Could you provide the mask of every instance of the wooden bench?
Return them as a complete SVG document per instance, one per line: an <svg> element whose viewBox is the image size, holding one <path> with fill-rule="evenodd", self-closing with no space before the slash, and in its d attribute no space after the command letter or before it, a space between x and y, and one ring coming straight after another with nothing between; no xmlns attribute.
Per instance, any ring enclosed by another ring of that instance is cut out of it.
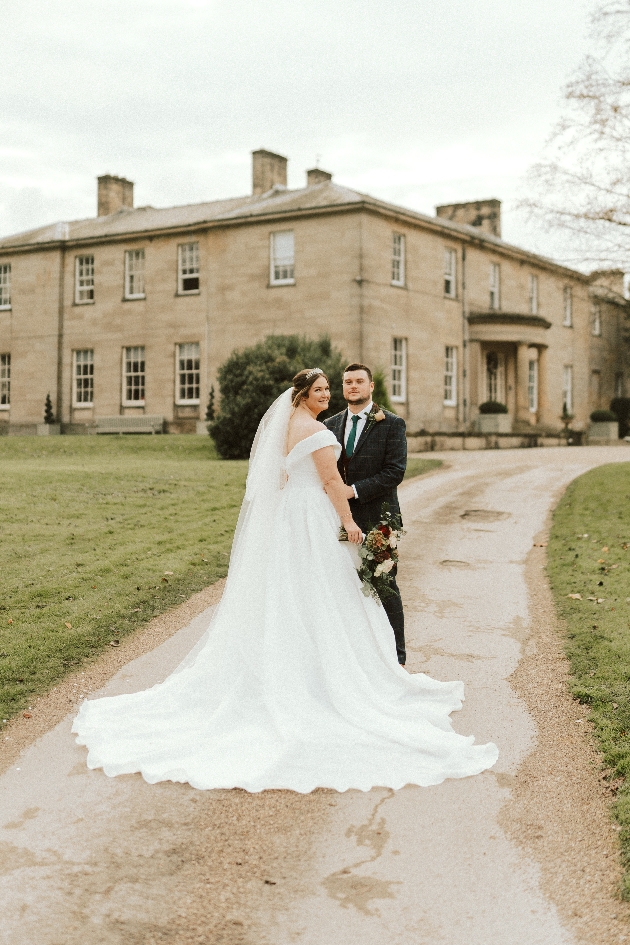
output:
<svg viewBox="0 0 630 945"><path fill-rule="evenodd" d="M98 434L115 434L162 433L164 428L164 417L156 415L137 415L135 416L120 416L100 417L96 418L91 432Z"/></svg>

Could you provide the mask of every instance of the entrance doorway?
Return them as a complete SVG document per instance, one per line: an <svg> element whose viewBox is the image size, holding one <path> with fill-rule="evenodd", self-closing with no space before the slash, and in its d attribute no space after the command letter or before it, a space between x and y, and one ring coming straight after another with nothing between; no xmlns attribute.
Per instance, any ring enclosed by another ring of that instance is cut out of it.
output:
<svg viewBox="0 0 630 945"><path fill-rule="evenodd" d="M505 403L505 356L502 352L490 351L486 353L486 400L496 402Z"/></svg>

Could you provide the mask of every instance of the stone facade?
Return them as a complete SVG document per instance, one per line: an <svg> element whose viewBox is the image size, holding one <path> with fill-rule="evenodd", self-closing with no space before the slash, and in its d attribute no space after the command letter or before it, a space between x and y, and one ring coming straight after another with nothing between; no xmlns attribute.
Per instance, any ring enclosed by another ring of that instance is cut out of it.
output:
<svg viewBox="0 0 630 945"><path fill-rule="evenodd" d="M252 196L170 209L133 208L133 185L123 178L98 178L98 218L55 225L0 240L0 422L10 432L34 432L48 392L66 433L93 430L99 417L161 415L172 432L195 431L221 364L232 351L274 334L328 335L348 360L361 360L384 371L396 411L406 418L411 433L472 430L480 402L494 399L506 403L514 431L558 432L565 402L575 429L586 429L590 412L625 391L627 368L623 327L627 304L620 289L620 274L596 273L591 278L500 240L500 204L496 200L438 208L440 215L434 218L379 201L335 184L326 170L310 169L305 189L286 190L286 158L260 150L254 156Z"/></svg>

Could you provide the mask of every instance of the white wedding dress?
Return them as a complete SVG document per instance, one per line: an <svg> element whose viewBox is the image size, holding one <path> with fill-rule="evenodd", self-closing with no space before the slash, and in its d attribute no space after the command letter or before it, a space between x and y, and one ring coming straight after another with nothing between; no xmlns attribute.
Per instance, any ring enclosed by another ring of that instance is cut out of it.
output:
<svg viewBox="0 0 630 945"><path fill-rule="evenodd" d="M381 604L363 594L349 545L338 541L339 519L322 486L311 454L328 445L341 450L332 432L323 429L298 443L285 459L282 454L290 410L290 390L275 403L262 422L252 455L246 495L233 548L224 595L205 637L179 668L165 681L144 692L83 702L73 727L79 743L88 746L88 768L102 767L106 775L139 772L150 783L167 780L185 782L197 788L289 789L306 794L318 787L368 790L374 786L435 785L446 779L475 775L494 764L499 754L495 744L475 745L473 737L454 733L448 715L462 705L463 683L441 682L422 674L411 675L398 665L393 632Z"/></svg>

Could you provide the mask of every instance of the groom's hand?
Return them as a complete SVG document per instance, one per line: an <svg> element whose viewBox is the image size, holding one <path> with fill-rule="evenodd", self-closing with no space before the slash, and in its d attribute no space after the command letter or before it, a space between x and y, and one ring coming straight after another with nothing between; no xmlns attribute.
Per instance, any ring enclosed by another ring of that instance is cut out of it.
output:
<svg viewBox="0 0 630 945"><path fill-rule="evenodd" d="M355 498L355 494L354 490L352 486L346 486L346 498L350 499L354 499Z"/></svg>

